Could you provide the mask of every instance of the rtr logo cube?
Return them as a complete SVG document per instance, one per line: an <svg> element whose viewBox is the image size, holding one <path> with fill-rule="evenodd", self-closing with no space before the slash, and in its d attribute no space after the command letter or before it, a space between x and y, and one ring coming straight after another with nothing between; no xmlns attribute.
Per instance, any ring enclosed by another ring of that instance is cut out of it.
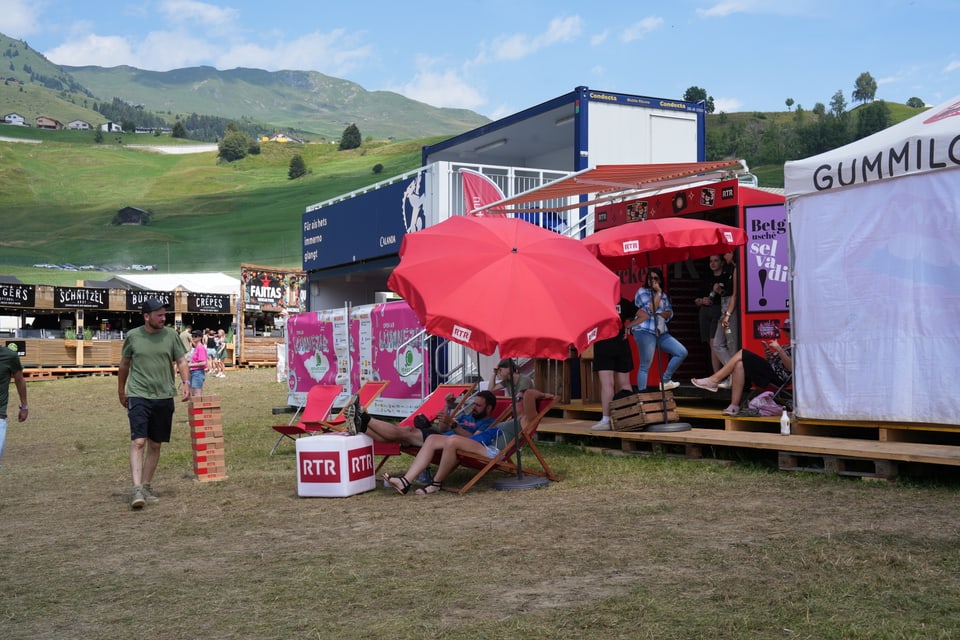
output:
<svg viewBox="0 0 960 640"><path fill-rule="evenodd" d="M297 456L297 479L298 495L305 497L344 497L375 489L373 440L364 434L350 435L342 433L330 433L300 438L296 442Z"/></svg>

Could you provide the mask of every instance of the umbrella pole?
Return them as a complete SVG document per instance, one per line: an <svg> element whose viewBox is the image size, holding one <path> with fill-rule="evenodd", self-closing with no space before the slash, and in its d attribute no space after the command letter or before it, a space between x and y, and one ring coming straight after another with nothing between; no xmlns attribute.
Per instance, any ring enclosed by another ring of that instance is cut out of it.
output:
<svg viewBox="0 0 960 640"><path fill-rule="evenodd" d="M670 432L683 431L692 429L692 425L688 423L677 422L673 423L669 422L665 391L662 380L663 370L662 363L660 359L659 339L661 335L659 331L659 324L655 317L654 322L655 333L656 339L654 357L657 359L659 384L664 422L645 426L644 431L653 432ZM643 381L645 385L647 381Z"/></svg>
<svg viewBox="0 0 960 640"><path fill-rule="evenodd" d="M516 490L535 489L548 485L550 481L546 478L531 476L524 477L522 465L522 452L523 442L520 436L523 436L522 427L517 410L517 404L515 388L514 370L511 366L508 387L508 391L511 395L511 405L513 414L514 428L516 434L516 454L517 476L498 480L493 484L496 490Z"/></svg>

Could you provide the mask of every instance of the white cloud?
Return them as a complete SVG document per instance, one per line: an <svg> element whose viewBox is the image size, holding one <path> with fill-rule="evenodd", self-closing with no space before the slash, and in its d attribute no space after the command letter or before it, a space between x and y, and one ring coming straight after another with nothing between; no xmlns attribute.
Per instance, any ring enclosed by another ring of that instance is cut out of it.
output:
<svg viewBox="0 0 960 640"><path fill-rule="evenodd" d="M100 36L91 34L81 39L68 41L44 53L49 60L57 65L84 66L91 65L96 66L111 67L123 65L139 66L128 39L120 36Z"/></svg>
<svg viewBox="0 0 960 640"><path fill-rule="evenodd" d="M457 72L450 70L438 73L427 69L419 70L411 81L393 90L407 97L433 106L476 110L487 102L486 98L476 88L472 86Z"/></svg>
<svg viewBox="0 0 960 640"><path fill-rule="evenodd" d="M952 61L944 68L944 72L947 73L952 72L960 68L960 61Z"/></svg>
<svg viewBox="0 0 960 640"><path fill-rule="evenodd" d="M488 58L499 61L523 59L549 46L571 42L579 37L583 28L583 20L578 16L552 19L545 32L532 37L526 34L514 34L498 37L489 45L490 54L481 54L479 62L484 61Z"/></svg>
<svg viewBox="0 0 960 640"><path fill-rule="evenodd" d="M740 1L732 1L728 2L721 2L706 9L696 9L697 16L708 18L725 17L737 13L741 13L749 11L752 7L752 3Z"/></svg>
<svg viewBox="0 0 960 640"><path fill-rule="evenodd" d="M220 51L215 58L219 68L250 67L273 71L283 69L318 71L336 77L344 77L360 68L375 55L372 45L362 43L357 36L342 29L337 29L327 33L313 32L292 40L287 40L280 36L270 45L239 44Z"/></svg>
<svg viewBox="0 0 960 640"><path fill-rule="evenodd" d="M595 34L590 38L590 44L593 46L597 46L602 44L606 41L609 36L609 30L604 30L603 32Z"/></svg>
<svg viewBox="0 0 960 640"><path fill-rule="evenodd" d="M166 0L160 7L162 13L175 22L192 25L201 24L210 27L220 27L233 24L237 18L237 11L233 9L220 7L214 5L193 0Z"/></svg>
<svg viewBox="0 0 960 640"><path fill-rule="evenodd" d="M298 69L313 70L337 77L344 77L359 68L373 56L373 46L355 42L356 38L342 30L335 30L329 33L310 33L293 40L284 39L282 34L266 45L253 43L221 44L204 37L178 30L174 31L153 31L137 42L121 36L88 35L68 41L44 54L54 63L74 66L91 65L108 67L126 65L148 70L162 71L193 66L210 65L220 69L247 67L274 71L282 69Z"/></svg>
<svg viewBox="0 0 960 640"><path fill-rule="evenodd" d="M641 39L647 35L663 26L664 22L663 18L651 16L643 19L626 27L621 34L621 40L626 43Z"/></svg>
<svg viewBox="0 0 960 640"><path fill-rule="evenodd" d="M701 18L721 18L740 13L783 15L794 15L812 12L811 2L806 0L722 0L704 9L697 9L696 14Z"/></svg>
<svg viewBox="0 0 960 640"><path fill-rule="evenodd" d="M741 100L734 98L715 98L714 103L715 109L714 113L718 113L722 112L727 113L732 113L740 111L744 104Z"/></svg>
<svg viewBox="0 0 960 640"><path fill-rule="evenodd" d="M29 35L39 32L39 23L38 16L43 10L42 3L29 2L25 0L5 0L4 5L0 12L0 32L16 39L26 39Z"/></svg>

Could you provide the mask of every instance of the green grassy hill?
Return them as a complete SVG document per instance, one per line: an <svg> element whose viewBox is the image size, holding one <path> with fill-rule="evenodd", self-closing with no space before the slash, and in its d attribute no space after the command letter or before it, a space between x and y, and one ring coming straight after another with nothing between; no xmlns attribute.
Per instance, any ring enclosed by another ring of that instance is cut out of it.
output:
<svg viewBox="0 0 960 640"><path fill-rule="evenodd" d="M2 272L30 282L53 284L74 282L76 273L30 269L35 263L71 263L76 265L155 264L162 271L222 271L237 274L241 261L289 268L301 266L301 216L306 206L419 167L421 146L436 139L397 143L371 143L353 151L338 151L336 144L262 144L262 152L230 164L218 162L215 152L171 156L115 144L93 145L93 133L39 131L0 126L0 137L9 129L40 144L0 141L0 202L3 210L4 230L0 245ZM117 210L128 205L152 211L154 220L148 226L117 226L110 223ZM303 157L311 173L297 180L288 180L289 161L295 153ZM169 142L169 137L126 136L124 142L149 145ZM382 163L383 172L375 175L371 168Z"/></svg>

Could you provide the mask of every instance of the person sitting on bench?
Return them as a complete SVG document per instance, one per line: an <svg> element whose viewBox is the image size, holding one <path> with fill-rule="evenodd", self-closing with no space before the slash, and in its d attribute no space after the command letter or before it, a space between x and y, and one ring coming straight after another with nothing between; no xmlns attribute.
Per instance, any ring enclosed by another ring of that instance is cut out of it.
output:
<svg viewBox="0 0 960 640"><path fill-rule="evenodd" d="M709 377L690 380L694 386L712 392L716 392L721 381L732 375L731 404L723 411L723 415L734 416L738 414L743 391L747 380L762 388L769 386L781 386L789 380L792 372L791 345L783 346L775 339L764 341L765 358L748 350L742 349L734 354L722 368ZM790 323L788 318L781 327L781 331L790 332Z"/></svg>

